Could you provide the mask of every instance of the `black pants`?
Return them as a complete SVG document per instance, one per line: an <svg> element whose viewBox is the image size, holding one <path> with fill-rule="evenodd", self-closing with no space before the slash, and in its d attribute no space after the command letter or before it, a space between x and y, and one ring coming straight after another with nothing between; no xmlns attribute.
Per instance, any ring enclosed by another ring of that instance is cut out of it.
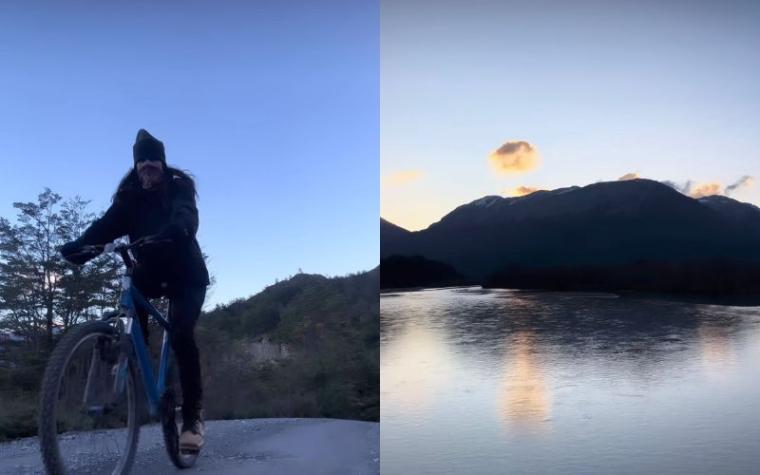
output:
<svg viewBox="0 0 760 475"><path fill-rule="evenodd" d="M194 329L201 311L206 292L206 287L191 287L179 289L168 296L170 302L169 313L169 321L172 329L170 342L176 358L183 395L183 404L182 409L183 419L189 423L198 418L202 402L202 385L201 372L198 349L194 337ZM137 311L147 342L148 326L148 312L141 308Z"/></svg>

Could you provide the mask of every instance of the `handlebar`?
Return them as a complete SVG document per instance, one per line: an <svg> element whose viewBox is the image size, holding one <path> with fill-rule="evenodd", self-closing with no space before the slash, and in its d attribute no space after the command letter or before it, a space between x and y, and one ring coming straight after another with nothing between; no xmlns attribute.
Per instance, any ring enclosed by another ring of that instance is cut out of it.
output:
<svg viewBox="0 0 760 475"><path fill-rule="evenodd" d="M96 251L108 253L109 252L114 252L127 251L131 249L147 245L173 242L172 239L167 238L159 239L152 235L150 236L146 236L139 239L134 242L125 244L118 244L114 242L98 245L89 245L83 246L83 249L90 248L90 252Z"/></svg>
<svg viewBox="0 0 760 475"><path fill-rule="evenodd" d="M128 252L129 250L147 245L173 242L168 238L159 239L154 235L149 236L145 236L131 243L123 244L118 244L111 242L106 244L90 245L82 246L80 251L69 256L96 255L102 253L106 253L113 252L119 254L128 268L133 267L133 262Z"/></svg>

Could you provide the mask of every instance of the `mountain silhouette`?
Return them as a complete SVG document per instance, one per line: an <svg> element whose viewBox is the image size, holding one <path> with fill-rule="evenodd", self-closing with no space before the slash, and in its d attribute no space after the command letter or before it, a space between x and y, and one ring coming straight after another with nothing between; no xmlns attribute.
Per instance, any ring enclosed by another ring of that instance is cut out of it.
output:
<svg viewBox="0 0 760 475"><path fill-rule="evenodd" d="M722 196L713 196L697 199L686 196L668 186L653 180L638 179L625 181L605 182L537 192L521 197L487 196L457 208L423 231L409 232L386 221L381 221L381 257L418 255L450 265L467 277L489 285L585 288L597 288L615 285L637 289L679 291L710 291L699 283L684 283L685 275L693 281L712 272L711 280L722 280L720 284L708 284L718 292L755 288L748 282L736 282L737 278L748 279L760 263L760 208ZM634 272L641 282L632 282L630 278L608 280L616 275ZM649 272L665 273L664 282L655 282ZM580 270L594 275L585 278L579 275Z"/></svg>

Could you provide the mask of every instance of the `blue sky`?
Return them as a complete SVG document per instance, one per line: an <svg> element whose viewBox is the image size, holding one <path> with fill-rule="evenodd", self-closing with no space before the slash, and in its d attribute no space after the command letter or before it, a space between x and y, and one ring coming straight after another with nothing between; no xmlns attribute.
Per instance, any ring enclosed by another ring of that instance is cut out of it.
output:
<svg viewBox="0 0 760 475"><path fill-rule="evenodd" d="M217 282L206 301L208 306L255 294L266 286L299 271L338 275L374 268L378 263L379 129L379 6L377 1L331 1L181 2L122 2L1 2L0 7L0 134L2 173L0 216L15 217L12 201L33 201L46 186L66 197L78 194L92 201L91 210L104 211L120 178L132 166L131 147L138 128L145 128L165 143L168 163L191 171L198 181L201 224L198 237Z"/></svg>
<svg viewBox="0 0 760 475"><path fill-rule="evenodd" d="M760 3L748 1L701 2L697 1L416 1L385 0L381 1L381 216L410 229L423 229L460 204L491 194L505 195L518 186L548 189L613 180L627 174L682 184L691 179L695 188L716 183L721 190L744 177L760 178L760 89L757 82L760 75ZM489 154L508 141L528 141L541 159L536 166L518 173L499 174L489 166ZM734 198L760 205L760 187L748 180L732 194Z"/></svg>

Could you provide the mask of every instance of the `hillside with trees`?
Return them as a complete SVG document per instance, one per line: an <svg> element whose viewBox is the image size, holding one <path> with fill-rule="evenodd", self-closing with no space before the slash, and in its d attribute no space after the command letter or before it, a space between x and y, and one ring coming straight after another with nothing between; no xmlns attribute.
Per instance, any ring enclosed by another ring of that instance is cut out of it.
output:
<svg viewBox="0 0 760 475"><path fill-rule="evenodd" d="M299 274L269 287L253 297L216 308L202 316L197 331L202 357L207 417L213 418L292 417L328 417L379 421L379 269L370 272L335 278L327 278L321 275Z"/></svg>

